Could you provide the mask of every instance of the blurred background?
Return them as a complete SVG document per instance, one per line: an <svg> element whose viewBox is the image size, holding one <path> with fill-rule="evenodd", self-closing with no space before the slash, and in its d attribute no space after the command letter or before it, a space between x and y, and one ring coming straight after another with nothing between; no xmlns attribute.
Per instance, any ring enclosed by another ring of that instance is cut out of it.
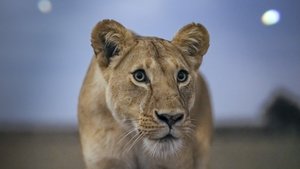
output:
<svg viewBox="0 0 300 169"><path fill-rule="evenodd" d="M300 67L300 20L300 2L296 0L244 1L198 0L182 1L160 0L145 1L139 0L117 0L111 1L91 0L86 2L74 0L0 0L0 168L83 168L78 138L76 109L80 87L93 53L90 43L90 34L94 25L102 19L115 19L126 27L141 35L156 36L170 40L179 29L190 22L199 22L206 26L211 35L211 44L200 70L205 76L209 84L213 102L216 131L212 154L212 168L284 168L295 169L300 167Z"/></svg>

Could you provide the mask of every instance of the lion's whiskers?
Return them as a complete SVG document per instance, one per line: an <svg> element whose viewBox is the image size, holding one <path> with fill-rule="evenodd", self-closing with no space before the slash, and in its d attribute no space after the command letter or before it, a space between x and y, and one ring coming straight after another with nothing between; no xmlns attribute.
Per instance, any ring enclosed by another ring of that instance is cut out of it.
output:
<svg viewBox="0 0 300 169"><path fill-rule="evenodd" d="M119 141L117 143L119 144L123 142L121 141L125 141L123 140L135 131L137 130L135 129L133 129L127 132L123 135L121 135Z"/></svg>
<svg viewBox="0 0 300 169"><path fill-rule="evenodd" d="M132 137L131 137L129 141L122 147L125 148L124 152L130 152L126 150L128 150L128 146L130 146L132 141L136 139L139 135L139 133L137 133Z"/></svg>
<svg viewBox="0 0 300 169"><path fill-rule="evenodd" d="M125 147L129 146L127 147L129 148L126 148L125 152L130 152L133 147L143 138L144 134L142 133L137 133L134 137L133 136L131 140L130 138L130 140L126 145ZM130 142L133 141L132 143Z"/></svg>

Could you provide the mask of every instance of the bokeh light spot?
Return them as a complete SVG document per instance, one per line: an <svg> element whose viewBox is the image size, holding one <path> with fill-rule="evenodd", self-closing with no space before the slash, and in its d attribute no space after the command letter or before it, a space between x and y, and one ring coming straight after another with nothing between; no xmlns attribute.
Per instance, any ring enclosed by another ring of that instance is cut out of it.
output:
<svg viewBox="0 0 300 169"><path fill-rule="evenodd" d="M46 14L47 13L51 12L52 8L52 4L50 0L40 0L38 3L38 7L39 11Z"/></svg>
<svg viewBox="0 0 300 169"><path fill-rule="evenodd" d="M267 11L262 15L261 19L263 24L267 26L269 26L277 24L280 20L280 13L276 10L272 9Z"/></svg>

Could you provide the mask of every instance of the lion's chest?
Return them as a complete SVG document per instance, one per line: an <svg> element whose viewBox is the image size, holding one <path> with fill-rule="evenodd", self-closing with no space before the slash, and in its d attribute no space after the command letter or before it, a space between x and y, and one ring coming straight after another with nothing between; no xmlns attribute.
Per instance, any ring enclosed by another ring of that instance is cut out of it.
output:
<svg viewBox="0 0 300 169"><path fill-rule="evenodd" d="M186 151L184 151L173 157L167 158L152 157L148 154L143 152L144 151L139 151L139 152L136 156L138 160L138 169L171 169L180 168L189 169L193 169L197 168L194 165L195 163L193 159L193 153L188 150ZM189 148L188 148L186 149L191 149Z"/></svg>

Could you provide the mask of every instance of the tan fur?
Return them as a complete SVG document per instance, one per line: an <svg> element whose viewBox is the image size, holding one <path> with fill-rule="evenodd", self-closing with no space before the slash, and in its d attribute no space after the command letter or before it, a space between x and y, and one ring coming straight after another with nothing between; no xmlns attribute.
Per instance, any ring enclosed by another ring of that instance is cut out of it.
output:
<svg viewBox="0 0 300 169"><path fill-rule="evenodd" d="M96 25L92 33L92 46L95 53L84 81L79 98L78 112L80 136L83 154L87 169L204 169L208 168L209 155L212 132L212 113L207 86L201 74L197 72L209 45L209 38L208 33L202 25L193 23L182 28L176 35L173 40L169 41L154 37L144 37L136 35L114 20L104 20ZM174 116L180 114L182 118L171 127L159 118L160 113ZM150 81L144 82L138 82L133 76L133 72L139 69L144 69ZM189 73L187 81L181 82L177 81L177 74L182 68ZM165 141L159 140L169 132L176 138Z"/></svg>

